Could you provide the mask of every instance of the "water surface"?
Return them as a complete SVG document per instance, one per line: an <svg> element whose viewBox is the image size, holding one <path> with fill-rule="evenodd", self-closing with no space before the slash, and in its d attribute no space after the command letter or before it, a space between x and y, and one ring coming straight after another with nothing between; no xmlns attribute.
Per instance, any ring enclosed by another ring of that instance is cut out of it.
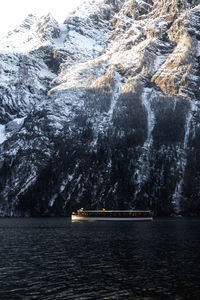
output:
<svg viewBox="0 0 200 300"><path fill-rule="evenodd" d="M158 219L152 222L99 222L71 223L70 218L22 219L7 219L0 219L0 300L25 299L53 300L58 299L80 299L84 300L91 299L182 299L200 299L200 219Z"/></svg>

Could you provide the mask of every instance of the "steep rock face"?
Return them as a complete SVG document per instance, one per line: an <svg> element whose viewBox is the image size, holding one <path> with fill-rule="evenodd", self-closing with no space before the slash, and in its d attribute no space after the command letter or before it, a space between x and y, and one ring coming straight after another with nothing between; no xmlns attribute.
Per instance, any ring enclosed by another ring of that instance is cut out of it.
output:
<svg viewBox="0 0 200 300"><path fill-rule="evenodd" d="M40 18L30 15L21 26L2 40L0 59L1 68L0 91L1 106L0 111L0 215L67 215L72 209L81 207L94 208L130 208L151 209L155 215L165 215L178 214L193 215L199 213L200 201L199 131L200 111L199 107L200 59L200 8L199 1L180 0L144 0L98 0L85 3L71 15L60 26L50 15Z"/></svg>

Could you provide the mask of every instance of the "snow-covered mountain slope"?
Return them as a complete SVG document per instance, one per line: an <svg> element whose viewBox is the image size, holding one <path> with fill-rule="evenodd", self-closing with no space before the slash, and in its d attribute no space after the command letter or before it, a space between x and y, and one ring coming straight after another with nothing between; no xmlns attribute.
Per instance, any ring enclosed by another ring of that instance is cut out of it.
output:
<svg viewBox="0 0 200 300"><path fill-rule="evenodd" d="M200 171L199 134L200 109L199 105L200 91L200 0L95 0L86 2L73 13L60 25L49 15L39 18L30 14L22 25L1 40L0 51L0 152L0 215L66 215L73 209L78 207L99 208L134 208L151 209L155 215L169 215L175 213L188 215L199 214L200 202Z"/></svg>

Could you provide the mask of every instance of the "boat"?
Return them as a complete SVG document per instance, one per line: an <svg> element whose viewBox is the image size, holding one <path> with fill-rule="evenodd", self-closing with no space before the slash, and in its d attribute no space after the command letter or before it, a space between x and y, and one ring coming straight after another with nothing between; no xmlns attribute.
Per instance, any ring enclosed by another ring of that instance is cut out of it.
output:
<svg viewBox="0 0 200 300"><path fill-rule="evenodd" d="M140 210L104 210L106 209L98 210L85 210L82 208L78 210L76 211L78 212L72 212L71 219L73 221L152 221L153 219L151 215L150 211Z"/></svg>

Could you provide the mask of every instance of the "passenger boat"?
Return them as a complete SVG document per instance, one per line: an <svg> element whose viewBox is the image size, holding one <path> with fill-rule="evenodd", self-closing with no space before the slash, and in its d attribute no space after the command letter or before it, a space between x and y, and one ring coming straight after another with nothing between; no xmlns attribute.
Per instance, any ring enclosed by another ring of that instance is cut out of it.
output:
<svg viewBox="0 0 200 300"><path fill-rule="evenodd" d="M152 221L153 219L150 213L150 211L136 210L104 210L106 209L100 210L89 210L79 209L81 210L77 210L77 212L72 212L71 219L73 221L101 221L99 220L108 221Z"/></svg>

